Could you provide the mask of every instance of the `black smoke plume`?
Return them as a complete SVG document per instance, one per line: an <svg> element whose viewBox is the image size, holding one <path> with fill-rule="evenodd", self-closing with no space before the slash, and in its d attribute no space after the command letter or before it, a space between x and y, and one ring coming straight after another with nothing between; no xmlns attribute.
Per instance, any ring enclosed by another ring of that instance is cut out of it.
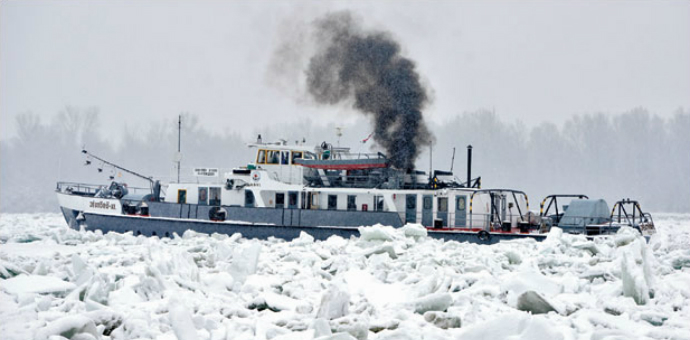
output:
<svg viewBox="0 0 690 340"><path fill-rule="evenodd" d="M423 120L422 111L428 99L426 92L421 84L413 61L401 56L399 44L386 32L364 32L348 12L337 12L329 15L315 22L318 48L317 53L310 59L307 71L307 84L309 93L321 104L334 104L348 100L354 100L354 108L373 117L374 125L374 141L385 149L392 165L400 169L412 169L421 148L431 142L432 137Z"/></svg>

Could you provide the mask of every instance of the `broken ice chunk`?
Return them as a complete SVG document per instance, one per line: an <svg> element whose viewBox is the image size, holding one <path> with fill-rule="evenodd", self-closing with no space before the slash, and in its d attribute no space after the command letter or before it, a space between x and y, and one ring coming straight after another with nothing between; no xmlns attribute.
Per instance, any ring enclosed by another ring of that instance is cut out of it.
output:
<svg viewBox="0 0 690 340"><path fill-rule="evenodd" d="M375 225L370 227L359 227L358 230L360 234L360 239L367 241L393 241L395 237L395 229L390 226L384 226L380 224Z"/></svg>
<svg viewBox="0 0 690 340"><path fill-rule="evenodd" d="M554 307L541 296L537 293L531 290L523 293L518 297L517 304L517 309L523 311L529 312L533 314L545 314L554 311L556 311Z"/></svg>
<svg viewBox="0 0 690 340"><path fill-rule="evenodd" d="M178 340L193 340L199 338L189 310L181 303L175 299L171 299L169 307L169 321Z"/></svg>
<svg viewBox="0 0 690 340"><path fill-rule="evenodd" d="M450 305L452 301L452 296L448 293L434 293L422 297L417 299L413 301L414 310L416 313L423 314L428 311L445 311Z"/></svg>
<svg viewBox="0 0 690 340"><path fill-rule="evenodd" d="M314 336L317 337L328 336L332 335L332 330L331 332L330 326L327 320L323 318L315 318L311 326L312 329L314 329Z"/></svg>
<svg viewBox="0 0 690 340"><path fill-rule="evenodd" d="M229 271L236 283L243 284L247 276L256 273L257 266L261 249L261 245L258 243L252 243L244 247L238 248L237 247L233 253L233 259Z"/></svg>
<svg viewBox="0 0 690 340"><path fill-rule="evenodd" d="M330 322L331 328L334 332L339 333L345 332L355 338L359 340L365 340L368 338L369 328L369 322L367 318L363 318L358 316L353 316L351 315L337 319ZM344 339L341 337L334 337L338 334L333 334L335 335L331 335L331 339Z"/></svg>
<svg viewBox="0 0 690 340"><path fill-rule="evenodd" d="M0 288L11 294L34 293L44 294L51 293L66 293L76 288L75 284L61 280L55 277L50 276L32 275L21 274L11 278L0 282Z"/></svg>
<svg viewBox="0 0 690 340"><path fill-rule="evenodd" d="M642 236L636 231L629 227L625 227L620 229L616 237L616 244L618 245L619 237L633 237L632 241L627 239L618 248L618 255L620 256L621 278L623 287L623 296L632 297L639 306L645 304L649 301L650 295L650 287L652 280L652 274L646 249L646 242Z"/></svg>
<svg viewBox="0 0 690 340"><path fill-rule="evenodd" d="M366 258L374 254L380 254L387 253L390 257L392 259L396 259L398 258L394 248L393 245L387 243L376 247L371 248L366 250L363 254Z"/></svg>
<svg viewBox="0 0 690 340"><path fill-rule="evenodd" d="M98 339L100 336L94 322L88 317L81 315L70 315L51 322L45 327L39 330L36 334L36 339L47 339L53 336L60 336L69 339L78 337L85 338L89 338L80 335L87 334L92 337Z"/></svg>
<svg viewBox="0 0 690 340"><path fill-rule="evenodd" d="M299 237L291 241L291 244L297 246L302 246L306 245L313 244L315 240L313 236L303 231L301 231Z"/></svg>
<svg viewBox="0 0 690 340"><path fill-rule="evenodd" d="M428 234L426 228L425 228L420 224L415 224L409 223L402 227L405 236L408 237L422 238L427 236Z"/></svg>
<svg viewBox="0 0 690 340"><path fill-rule="evenodd" d="M428 322L442 329L457 328L461 328L461 319L459 316L448 313L435 311L429 311L424 314L424 319Z"/></svg>
<svg viewBox="0 0 690 340"><path fill-rule="evenodd" d="M334 319L347 315L350 301L350 295L348 292L338 285L335 284L330 286L326 292L322 297L319 309L317 313L317 318Z"/></svg>

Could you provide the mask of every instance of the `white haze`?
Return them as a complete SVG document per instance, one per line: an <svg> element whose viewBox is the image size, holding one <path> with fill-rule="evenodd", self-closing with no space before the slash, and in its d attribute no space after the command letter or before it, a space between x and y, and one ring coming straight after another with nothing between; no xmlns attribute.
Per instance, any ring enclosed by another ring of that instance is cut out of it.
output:
<svg viewBox="0 0 690 340"><path fill-rule="evenodd" d="M319 108L295 101L285 90L276 88L270 69L274 50L287 33L293 31L298 23L308 24L328 11L349 9L368 26L391 32L409 58L417 62L419 72L432 91L433 103L424 114L438 125L468 110L495 109L505 120L537 124L547 120L560 125L575 114L600 112L618 113L640 106L669 119L677 108L690 106L690 2L676 1L581 2L577 1L543 2L484 1L470 2L280 2L64 1L3 1L0 7L0 139L7 140L17 135L12 118L28 110L47 119L68 105L95 106L102 111L103 133L114 143L121 143L120 131L127 125L150 123L186 111L198 114L207 128L216 133L229 131L249 138L253 130L268 124L276 126L302 118L338 123L349 110Z"/></svg>
<svg viewBox="0 0 690 340"><path fill-rule="evenodd" d="M434 169L448 170L451 166L452 148L456 148L454 171L459 180L464 181L466 177L466 146L472 143L474 150L472 177L481 176L483 188L505 187L525 190L530 197L533 209L538 209L539 200L546 195L557 193L587 194L592 198L605 198L609 203L622 198L638 198L646 211L690 212L690 155L690 112L679 111L666 120L640 107L616 115L597 114L573 116L564 125L546 124L535 126L507 122L491 111L480 111L464 114L440 124L429 124L436 137L432 158ZM9 142L0 141L0 208L2 212L23 212L56 211L58 207L53 189L57 180L99 183L108 183L108 175L120 173L106 166L101 174L96 170L102 165L93 159L91 165L84 167L85 158L80 152L82 145L95 154L143 174L167 181L174 180L176 176L173 160L177 147L177 117L141 126L134 124L121 131L124 142L116 149L101 133L108 127L100 121L98 110L90 108L67 107L47 121L41 121L40 117L28 114L20 115L16 123L20 135ZM197 115L184 115L182 137L182 180L193 180L191 167L218 167L225 170L252 162L255 151L244 144L255 141L236 134L213 134ZM323 126L305 119L282 125L270 125L267 129L253 131L253 135L260 133L266 142L284 139L292 144L305 138L307 145L316 145L325 140L337 145L335 124ZM363 117L343 126L341 145L351 147L354 152L378 151L374 145L360 143L372 131L369 122ZM429 154L426 150L417 161L417 168L427 171L429 167ZM116 178L132 185L147 185L140 180L124 174Z"/></svg>
<svg viewBox="0 0 690 340"><path fill-rule="evenodd" d="M372 132L368 121L345 106L320 108L301 97L300 68L278 78L275 72L275 50L320 15L333 10L349 9L371 28L389 31L403 48L403 53L415 62L433 100L423 113L435 136L433 168L449 170L453 146L457 148L454 169L460 180L465 178L465 145L475 146L474 176L482 175L484 187L508 187L526 190L535 209L542 196L552 193L583 193L612 201L623 197L640 198L644 208L659 211L690 211L690 62L690 2L665 1L649 2L376 2L171 2L155 1L81 2L3 1L0 5L0 212L56 211L57 205L53 191L56 180L106 182L110 172L97 173L98 163L84 168L81 147L145 174L168 180L173 177L172 161L176 148L176 115L187 111L183 135L183 176L194 166L235 167L251 161L252 155L243 145L261 132L267 140L306 140L311 145L327 140L335 142L335 126L345 127L341 144L368 151L358 142ZM427 151L416 161L420 170L430 168Z"/></svg>

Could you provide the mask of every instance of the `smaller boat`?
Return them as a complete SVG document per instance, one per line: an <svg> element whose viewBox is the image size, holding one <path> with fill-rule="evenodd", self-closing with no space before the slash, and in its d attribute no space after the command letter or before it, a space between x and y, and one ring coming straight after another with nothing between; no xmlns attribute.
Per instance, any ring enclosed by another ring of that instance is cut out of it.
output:
<svg viewBox="0 0 690 340"><path fill-rule="evenodd" d="M621 227L626 226L636 229L647 238L656 232L651 213L643 212L638 201L628 199L618 200L610 211L606 201L602 199L590 199L585 195L579 194L577 195L549 195L541 202L540 217L540 223L543 230L548 230L552 227L558 227L569 233L584 234L590 236L613 234L617 232ZM569 204L561 206L559 211L558 198L572 198ZM550 214L552 206L555 213Z"/></svg>

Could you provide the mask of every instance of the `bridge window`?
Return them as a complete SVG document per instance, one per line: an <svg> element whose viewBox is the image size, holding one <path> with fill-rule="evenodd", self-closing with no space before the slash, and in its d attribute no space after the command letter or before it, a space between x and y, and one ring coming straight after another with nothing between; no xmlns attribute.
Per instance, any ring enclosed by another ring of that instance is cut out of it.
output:
<svg viewBox="0 0 690 340"><path fill-rule="evenodd" d="M280 151L271 150L267 150L267 155L266 164L279 164Z"/></svg>
<svg viewBox="0 0 690 340"><path fill-rule="evenodd" d="M336 210L337 208L337 195L328 195L328 209L331 210Z"/></svg>
<svg viewBox="0 0 690 340"><path fill-rule="evenodd" d="M285 165L289 164L289 151L281 151L281 164Z"/></svg>
<svg viewBox="0 0 690 340"><path fill-rule="evenodd" d="M177 203L182 204L186 204L187 189L179 189L178 192Z"/></svg>
<svg viewBox="0 0 690 340"><path fill-rule="evenodd" d="M302 157L302 152L294 151L292 151L292 164L295 164L295 159L301 159Z"/></svg>
<svg viewBox="0 0 690 340"><path fill-rule="evenodd" d="M264 150L260 150L258 151L257 160L257 164L265 164L266 160L266 151Z"/></svg>

